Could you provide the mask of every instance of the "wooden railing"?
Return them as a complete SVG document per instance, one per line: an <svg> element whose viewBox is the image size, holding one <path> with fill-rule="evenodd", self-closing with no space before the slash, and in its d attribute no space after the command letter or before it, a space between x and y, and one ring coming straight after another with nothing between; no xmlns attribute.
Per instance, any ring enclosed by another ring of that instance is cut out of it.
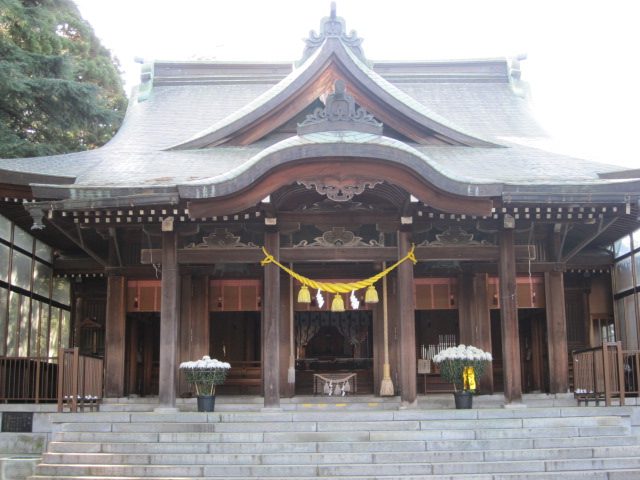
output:
<svg viewBox="0 0 640 480"><path fill-rule="evenodd" d="M640 351L636 350L625 350L622 352L623 358L624 381L625 387L625 391L627 395L640 396Z"/></svg>
<svg viewBox="0 0 640 480"><path fill-rule="evenodd" d="M58 359L54 357L6 357L0 356L0 402L51 402L56 400L56 388L58 376Z"/></svg>
<svg viewBox="0 0 640 480"><path fill-rule="evenodd" d="M625 380L623 354L620 341L614 343L605 343L600 347L579 350L573 351L573 374L574 394L579 403L584 401L587 405L589 401L595 401L597 405L603 399L608 407L612 403L612 398L620 398L620 405L624 405L625 399Z"/></svg>
<svg viewBox="0 0 640 480"><path fill-rule="evenodd" d="M58 379L58 392L57 399L59 412L63 412L66 406L72 412L77 412L79 407L82 411L87 407L92 410L97 409L103 394L103 362L101 358L79 355L79 348L59 349L60 369Z"/></svg>

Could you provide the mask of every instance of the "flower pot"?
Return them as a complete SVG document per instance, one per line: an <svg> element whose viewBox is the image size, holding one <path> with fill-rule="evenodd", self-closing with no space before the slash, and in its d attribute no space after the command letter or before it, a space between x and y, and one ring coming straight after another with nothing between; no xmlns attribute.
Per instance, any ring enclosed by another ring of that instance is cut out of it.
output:
<svg viewBox="0 0 640 480"><path fill-rule="evenodd" d="M197 397L197 406L199 412L213 412L215 407L215 395L202 395Z"/></svg>
<svg viewBox="0 0 640 480"><path fill-rule="evenodd" d="M456 409L471 409L473 401L473 394L469 391L454 391L454 397Z"/></svg>

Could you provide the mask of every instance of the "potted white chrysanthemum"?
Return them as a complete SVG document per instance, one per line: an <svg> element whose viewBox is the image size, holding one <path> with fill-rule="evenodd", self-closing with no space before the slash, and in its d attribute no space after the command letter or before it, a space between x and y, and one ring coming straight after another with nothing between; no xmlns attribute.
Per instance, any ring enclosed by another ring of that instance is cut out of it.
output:
<svg viewBox="0 0 640 480"><path fill-rule="evenodd" d="M454 385L454 395L456 408L471 408L472 404L472 393L474 393L477 387L477 382L493 359L491 354L473 346L467 346L462 344L457 346L444 349L433 357L433 362L438 364L441 377Z"/></svg>
<svg viewBox="0 0 640 480"><path fill-rule="evenodd" d="M198 407L198 411L214 411L215 405L215 394L216 386L224 383L227 375L231 367L229 363L220 361L216 359L212 359L208 356L204 356L201 360L182 362L179 368L183 371L187 382L194 385L196 391Z"/></svg>

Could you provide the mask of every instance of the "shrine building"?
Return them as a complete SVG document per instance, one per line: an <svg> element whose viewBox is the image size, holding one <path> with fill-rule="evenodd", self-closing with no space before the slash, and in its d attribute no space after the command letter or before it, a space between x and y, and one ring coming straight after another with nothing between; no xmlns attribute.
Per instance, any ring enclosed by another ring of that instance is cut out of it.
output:
<svg viewBox="0 0 640 480"><path fill-rule="evenodd" d="M532 115L517 58L380 63L366 57L361 40L332 9L295 63L159 61L144 65L140 85L132 95L122 128L108 144L95 150L44 157L0 160L0 362L5 370L0 400L11 400L18 389L8 379L9 358L24 373L30 359L56 358L59 347L78 346L82 355L104 358L104 397L158 396L161 408L175 408L177 398L193 395L177 366L205 355L232 363L231 374L218 393L263 395L265 407L279 407L281 398L317 393L317 378L353 374L352 393L380 394L385 379L404 404L413 405L419 394L450 391L430 359L441 348L463 342L493 353L493 366L479 381L483 393L504 392L506 402L518 402L526 392L566 393L571 389L570 351L620 339L628 349L638 349L640 242L640 173L552 152L551 140ZM630 238L630 285L621 290L613 285L616 240ZM319 282L351 284L371 278L402 261L370 287L336 293L303 285L293 274ZM24 389L18 399L29 401L31 393Z"/></svg>

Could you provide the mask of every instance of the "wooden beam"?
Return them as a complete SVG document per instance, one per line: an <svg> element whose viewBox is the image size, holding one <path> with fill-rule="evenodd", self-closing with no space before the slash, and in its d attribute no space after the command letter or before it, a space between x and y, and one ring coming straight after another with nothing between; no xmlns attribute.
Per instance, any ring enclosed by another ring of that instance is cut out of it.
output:
<svg viewBox="0 0 640 480"><path fill-rule="evenodd" d="M176 401L177 375L177 359L179 332L179 295L180 287L179 268L177 260L177 233L172 231L162 233L162 266L161 289L160 336L159 383L159 409L175 409Z"/></svg>
<svg viewBox="0 0 640 480"><path fill-rule="evenodd" d="M104 267L110 266L109 265L108 261L103 258L91 249L89 247L85 246L82 237L78 238L68 232L52 219L48 219L48 222L56 228L61 233L67 238L84 251L92 258Z"/></svg>
<svg viewBox="0 0 640 480"><path fill-rule="evenodd" d="M516 281L515 260L513 239L514 231L505 229L499 232L500 250L499 269L500 307L502 338L504 385L504 392L506 403L519 402L522 398L520 345L516 295Z"/></svg>
<svg viewBox="0 0 640 480"><path fill-rule="evenodd" d="M287 263L316 262L372 262L393 261L397 259L397 247L337 247L333 248L313 247L282 247L280 251L280 260ZM262 251L256 248L236 248L214 249L202 248L204 249L178 249L178 264L208 265L220 263L257 263L265 257ZM452 260L465 261L498 261L500 248L496 246L466 245L468 246L430 246L416 247L416 257L421 262ZM158 263L161 259L161 249L142 249L141 254L141 264ZM521 245L514 248L517 260L525 260L529 258L530 247L526 245Z"/></svg>
<svg viewBox="0 0 640 480"><path fill-rule="evenodd" d="M281 298L280 291L280 272L279 267L271 263L264 267L264 283L262 330L262 352L264 408L280 408L280 402L280 340L279 325L281 320L280 307ZM267 249L276 259L280 261L280 238L278 232L270 230L265 232L265 245Z"/></svg>
<svg viewBox="0 0 640 480"><path fill-rule="evenodd" d="M123 266L122 256L121 255L117 232L117 229L114 227L109 227L108 232L109 230L109 235L113 242L113 244L115 251L116 257L118 262L118 266L121 267Z"/></svg>
<svg viewBox="0 0 640 480"><path fill-rule="evenodd" d="M546 272L545 277L545 291L547 334L547 343L549 366L549 383L550 393L566 393L569 388L568 370L569 372L568 357L567 333L563 272Z"/></svg>
<svg viewBox="0 0 640 480"><path fill-rule="evenodd" d="M400 341L399 359L400 381L400 393L402 405L414 407L417 403L416 363L417 363L416 351L414 289L413 262L405 261L397 267L398 289L397 295L398 303L399 343ZM411 246L410 231L400 230L398 234L398 241L397 258L403 258L409 251Z"/></svg>
<svg viewBox="0 0 640 480"><path fill-rule="evenodd" d="M615 217L611 219L605 224L604 222L604 218L601 217L597 230L591 235L582 240L578 245L565 255L563 256L561 261L565 263L569 261L589 244L615 223L618 221L619 217Z"/></svg>

